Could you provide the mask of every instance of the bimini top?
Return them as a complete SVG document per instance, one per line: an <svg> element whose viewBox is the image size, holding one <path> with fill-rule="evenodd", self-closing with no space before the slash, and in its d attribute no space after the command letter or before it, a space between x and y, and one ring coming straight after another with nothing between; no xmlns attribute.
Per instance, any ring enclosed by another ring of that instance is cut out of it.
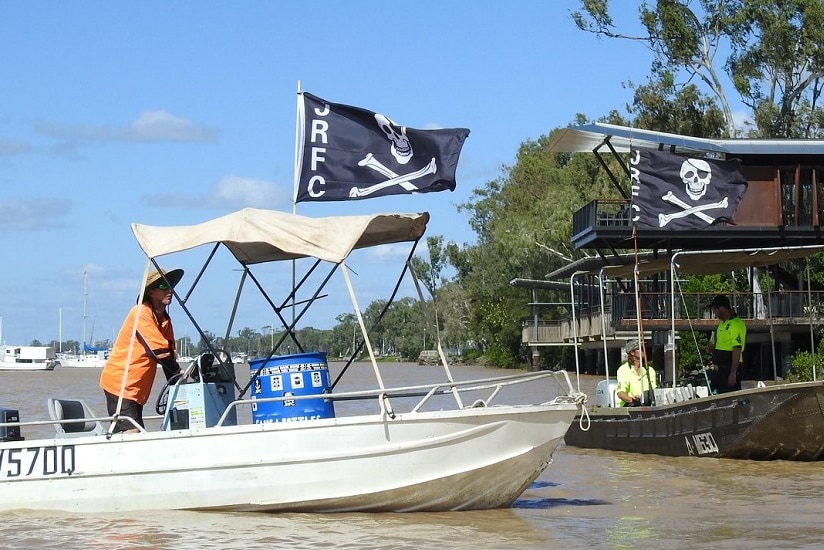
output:
<svg viewBox="0 0 824 550"><path fill-rule="evenodd" d="M424 234L429 218L429 213L406 214L392 213L314 218L270 210L247 208L203 223L186 226L151 226L134 223L130 226L140 246L149 259L198 247L210 243L223 243L242 265L310 257L336 263L343 261L353 250L385 244L418 240Z"/></svg>
<svg viewBox="0 0 824 550"><path fill-rule="evenodd" d="M559 130L553 134L548 146L548 151L557 153L594 152L603 147L610 147L618 153L628 153L631 147L647 149L656 149L660 147L672 148L681 153L720 153L728 156L741 155L824 155L824 140L816 139L714 139L693 137L602 123L594 123Z"/></svg>

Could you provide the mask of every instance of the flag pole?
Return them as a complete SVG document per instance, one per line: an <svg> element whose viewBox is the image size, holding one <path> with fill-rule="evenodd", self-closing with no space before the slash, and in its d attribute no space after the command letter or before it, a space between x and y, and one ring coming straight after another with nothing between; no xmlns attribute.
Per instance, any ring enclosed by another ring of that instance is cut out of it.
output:
<svg viewBox="0 0 824 550"><path fill-rule="evenodd" d="M296 215L296 209L299 181L302 164L302 153L304 138L303 140L305 130L304 125L304 105L300 79L297 83L297 102L296 111L295 144L294 173L293 177L294 181L294 185L292 213ZM292 259L291 265L292 269L292 304L291 308L292 312L291 327L295 329L296 301L295 291L296 281L296 259Z"/></svg>
<svg viewBox="0 0 824 550"><path fill-rule="evenodd" d="M295 138L295 147L294 170L293 214L296 214L296 207L300 174L302 162L302 151L304 131L304 106L303 97L301 89L301 83L298 79L297 86L297 98L296 115Z"/></svg>

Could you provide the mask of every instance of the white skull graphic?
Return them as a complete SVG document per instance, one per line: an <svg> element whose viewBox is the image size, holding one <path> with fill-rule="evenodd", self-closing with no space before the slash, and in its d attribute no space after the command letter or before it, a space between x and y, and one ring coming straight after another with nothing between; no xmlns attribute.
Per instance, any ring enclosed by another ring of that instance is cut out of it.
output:
<svg viewBox="0 0 824 550"><path fill-rule="evenodd" d="M711 168L708 162L702 159L688 159L683 162L680 171L680 176L685 185L685 189L690 198L695 201L704 196L710 183L711 177Z"/></svg>
<svg viewBox="0 0 824 550"><path fill-rule="evenodd" d="M406 135L406 128L398 126L390 119L379 113L374 115L379 127L385 134L387 138L392 142L391 149L391 153L399 164L405 165L411 160L413 153L411 145Z"/></svg>

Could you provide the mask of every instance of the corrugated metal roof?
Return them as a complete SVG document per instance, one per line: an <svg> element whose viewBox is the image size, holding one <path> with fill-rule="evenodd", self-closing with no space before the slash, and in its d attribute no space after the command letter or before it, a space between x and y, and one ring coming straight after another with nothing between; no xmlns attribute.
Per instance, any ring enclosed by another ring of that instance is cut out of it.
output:
<svg viewBox="0 0 824 550"><path fill-rule="evenodd" d="M676 152L685 153L713 152L733 156L737 154L768 155L824 155L824 140L778 139L714 139L700 138L601 123L594 123L560 130L554 133L548 147L550 152L591 152L600 147L601 152L607 152L606 140L619 153L629 152L630 147L658 149L661 144L665 147L675 147Z"/></svg>

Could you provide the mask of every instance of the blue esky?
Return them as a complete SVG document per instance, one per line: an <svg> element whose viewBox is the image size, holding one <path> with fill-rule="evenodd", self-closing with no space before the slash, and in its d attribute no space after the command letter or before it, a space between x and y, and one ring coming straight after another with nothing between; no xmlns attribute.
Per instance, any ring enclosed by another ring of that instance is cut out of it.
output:
<svg viewBox="0 0 824 550"><path fill-rule="evenodd" d="M325 99L384 113L402 125L418 128L465 127L471 130L459 162L456 191L345 202L299 203L297 213L314 216L387 211L432 213L427 235L442 235L446 241L474 242L474 235L455 206L470 198L472 190L501 175L500 166L513 164L519 144L570 123L579 111L594 119L625 105L632 95L623 82L645 82L651 55L639 44L602 40L577 30L568 14L578 3L572 0L518 0L510 3L430 0L398 3L358 0L347 2L250 1L34 2L0 2L0 240L5 255L0 301L3 342L20 345L59 338L82 340L84 272L88 273L87 325L97 338L113 337L135 297L145 260L132 235L129 224L176 225L198 223L247 206L291 212L297 86ZM204 328L221 334L232 302L238 273L225 269L226 282L216 282L206 312L220 321L204 321ZM362 264L356 286L393 278L406 251L392 248ZM338 314L351 312L347 296L317 304L301 326L332 327ZM271 314L253 310L238 317L234 328L269 326ZM194 334L177 315L175 332ZM368 293L359 297L361 308L377 297ZM160 261L166 269L181 265L173 259ZM637 7L616 17L634 19Z"/></svg>

